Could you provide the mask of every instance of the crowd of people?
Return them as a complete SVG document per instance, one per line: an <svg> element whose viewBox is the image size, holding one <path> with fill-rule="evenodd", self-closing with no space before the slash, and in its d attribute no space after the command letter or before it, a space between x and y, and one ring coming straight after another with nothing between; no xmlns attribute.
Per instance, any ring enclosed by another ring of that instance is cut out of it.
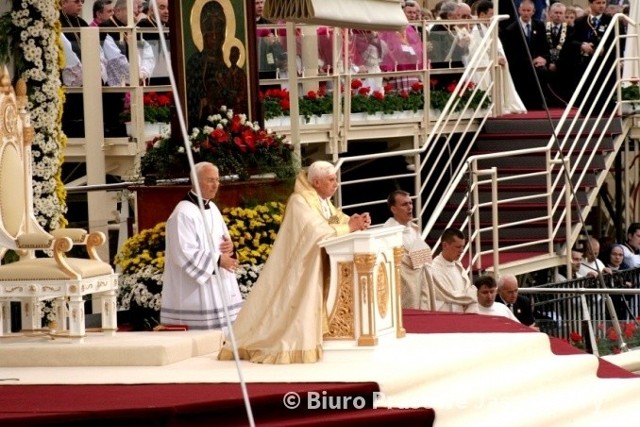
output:
<svg viewBox="0 0 640 427"><path fill-rule="evenodd" d="M612 16L617 13L629 13L629 1L590 0L586 10L579 6L568 6L557 0L548 2L536 0L500 1L496 0L501 14L509 14L511 18L500 23L497 64L501 67L503 84L500 90L505 113L519 113L551 107L564 107L574 92L605 32L611 23ZM377 31L349 30L349 63L352 73L377 73L376 77L364 78L371 91L408 90L412 83L420 79L420 73L389 77L384 77L385 72L434 70L451 69L451 73L435 73L428 87L439 90L459 81L465 67L476 49L482 49L481 42L496 8L491 0L439 1L432 10L423 7L415 0L406 0L401 5L410 25L400 31ZM286 74L287 58L285 34L262 16L264 0L256 0L257 31L258 67L262 78L283 78ZM302 63L302 42L297 38L297 61L299 73L317 66L320 73L328 73L335 67L344 71L345 64L333 64L331 28L319 27L318 32L318 53L317 64ZM487 88L490 81L490 74L477 75L475 83ZM611 80L602 78L601 85L613 85ZM478 21L468 24L460 23L471 18ZM488 56L481 64L489 65ZM599 107L608 107L604 102Z"/></svg>
<svg viewBox="0 0 640 427"><path fill-rule="evenodd" d="M127 33L116 29L127 27L129 4L132 8L133 24L140 28L158 28L155 15L148 12L148 5L142 0L96 0L92 6L93 18L90 25L82 16L84 0L60 0L60 22L63 30L61 37L64 50L65 64L61 72L63 86L78 87L83 85L82 42L80 28L87 27L109 28L115 30L107 32L100 32L100 75L104 86L125 86L130 84L129 46ZM134 77L142 85L146 85L154 76L154 72L159 62L158 36L150 33L141 32L138 39L138 75ZM125 95L118 93L105 93L103 97L103 120L105 127L105 136L126 136L125 125L119 117L124 110ZM68 137L84 137L84 118L82 94L76 93L67 93L62 120L62 129ZM169 13L168 0L156 0L162 26L165 30L169 28Z"/></svg>

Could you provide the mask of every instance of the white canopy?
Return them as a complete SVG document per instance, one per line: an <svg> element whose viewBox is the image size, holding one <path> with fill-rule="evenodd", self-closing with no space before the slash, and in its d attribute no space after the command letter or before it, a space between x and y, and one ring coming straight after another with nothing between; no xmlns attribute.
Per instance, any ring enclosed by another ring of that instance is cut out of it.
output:
<svg viewBox="0 0 640 427"><path fill-rule="evenodd" d="M270 20L282 20L315 25L321 25L376 30L401 30L409 24L402 10L400 0L266 0L264 7L264 17Z"/></svg>

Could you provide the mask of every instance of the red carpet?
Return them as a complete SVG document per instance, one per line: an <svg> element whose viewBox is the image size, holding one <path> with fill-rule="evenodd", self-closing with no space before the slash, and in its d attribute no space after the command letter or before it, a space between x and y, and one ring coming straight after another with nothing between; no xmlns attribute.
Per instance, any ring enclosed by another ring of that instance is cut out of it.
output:
<svg viewBox="0 0 640 427"><path fill-rule="evenodd" d="M20 386L12 385L0 386L0 426L49 425L114 425L157 426L210 425L216 423L228 426L247 424L240 388L237 384L145 384L139 385L104 385L98 386L76 385L45 386L31 385ZM360 425L364 426L391 425L433 425L436 414L432 409L372 409L372 395L380 389L375 382L361 383L261 383L248 385L256 425ZM408 333L534 332L528 328L499 317L428 312L405 310L404 323ZM325 392L327 396L361 396L367 404L363 410L289 410L283 406L283 397L292 390L303 396L312 391ZM633 374L601 359L597 375L604 378L637 378ZM549 345L555 354L581 354L581 351L560 340L552 338Z"/></svg>
<svg viewBox="0 0 640 427"><path fill-rule="evenodd" d="M523 325L514 323L503 317L456 314L433 312L427 313L417 310L405 310L403 316L405 329L411 333L469 333L492 332L536 332ZM598 378L637 378L637 375L630 372L602 359L599 359ZM585 354L582 350L576 348L563 340L554 337L550 337L551 352L557 355L564 355Z"/></svg>

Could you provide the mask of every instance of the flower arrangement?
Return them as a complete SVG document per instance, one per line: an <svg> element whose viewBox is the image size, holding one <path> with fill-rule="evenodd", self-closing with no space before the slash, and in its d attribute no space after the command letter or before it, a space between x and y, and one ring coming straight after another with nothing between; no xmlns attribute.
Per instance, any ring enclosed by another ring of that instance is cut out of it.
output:
<svg viewBox="0 0 640 427"><path fill-rule="evenodd" d="M605 325L601 322L596 329L596 343L598 350L600 356L611 354L617 354L621 352L618 341L619 336L614 327ZM623 337L623 339L629 348L634 348L640 346L640 329L636 322L640 318L639 316L635 321L621 322L620 326ZM574 331L570 335L568 342L579 349L585 349L584 337L579 333Z"/></svg>
<svg viewBox="0 0 640 427"><path fill-rule="evenodd" d="M159 93L155 92L146 92L143 97L143 105L144 121L150 123L169 123L171 118L171 108L173 105L172 93L168 92ZM124 121L131 121L131 104L130 93L125 94L124 109L122 116Z"/></svg>
<svg viewBox="0 0 640 427"><path fill-rule="evenodd" d="M284 89L269 89L265 92L260 92L259 99L262 104L264 121L277 117L290 115L290 99L288 90Z"/></svg>
<svg viewBox="0 0 640 427"><path fill-rule="evenodd" d="M67 210L65 189L60 176L66 139L60 128L62 107L64 99L61 88L60 64L61 58L61 39L59 19L59 3L48 0L24 0L13 3L12 11L1 16L0 27L5 37L0 38L0 59L7 64L13 61L15 65L15 76L25 80L28 92L28 103L27 107L35 133L35 138L32 145L34 211L39 224L47 230L53 230L68 224L64 216Z"/></svg>
<svg viewBox="0 0 640 427"><path fill-rule="evenodd" d="M266 262L269 255L284 213L285 205L278 202L270 202L250 208L226 208L222 210L223 217L235 246L239 264L260 264Z"/></svg>
<svg viewBox="0 0 640 427"><path fill-rule="evenodd" d="M381 91L374 91L372 92L370 87L364 86L362 81L358 79L353 79L351 82L351 113L361 113L365 112L368 114L372 114L383 111L384 100L385 94Z"/></svg>
<svg viewBox="0 0 640 427"><path fill-rule="evenodd" d="M150 229L144 230L128 239L115 257L115 261L121 270L117 297L118 309L129 311L133 328L137 330L150 330L159 324L165 255L166 223L162 222ZM239 287L244 299L248 295L256 281L270 253L284 214L285 205L278 202L268 202L249 208L226 208L222 211L224 221L228 226L240 265L236 272Z"/></svg>
<svg viewBox="0 0 640 427"><path fill-rule="evenodd" d="M272 174L281 179L289 179L295 177L297 170L292 145L286 142L284 137L260 128L259 124L248 121L245 114L235 114L223 106L218 114L208 117L206 125L201 128L194 128L189 138L189 144L195 161L208 161L213 163L219 168L221 176L236 176L243 181L256 174ZM141 174L146 175L153 174L161 178L169 177L178 172L183 174L189 170L184 145L169 135L163 135L148 143L146 152L141 160Z"/></svg>
<svg viewBox="0 0 640 427"><path fill-rule="evenodd" d="M307 94L300 98L299 103L299 110L300 116L304 117L308 123L312 116L316 116L320 117L324 114L330 114L333 110L333 98L331 94L327 94L326 90L322 86L317 91L309 90Z"/></svg>
<svg viewBox="0 0 640 427"><path fill-rule="evenodd" d="M461 111L469 102L468 109L476 110L478 107L489 108L491 101L488 96L483 100L486 91L479 89L475 90L476 86L474 82L468 81L465 85L460 93L458 102L454 106L454 111ZM430 81L431 88L430 95L430 105L432 109L442 111L451 97L458 83L457 81L450 82L446 87L442 88L438 83L437 78Z"/></svg>
<svg viewBox="0 0 640 427"><path fill-rule="evenodd" d="M131 315L132 325L136 330L149 330L159 324L159 313L161 302L162 278L164 267L165 241L165 223L161 222L151 229L144 230L128 239L114 259L115 263L121 268L117 298L118 309L129 310Z"/></svg>
<svg viewBox="0 0 640 427"><path fill-rule="evenodd" d="M284 215L285 205L278 202L269 202L249 208L226 208L222 211L224 219L228 227L230 235L235 246L239 264L236 274L240 290L244 299L248 295L256 281L270 253Z"/></svg>

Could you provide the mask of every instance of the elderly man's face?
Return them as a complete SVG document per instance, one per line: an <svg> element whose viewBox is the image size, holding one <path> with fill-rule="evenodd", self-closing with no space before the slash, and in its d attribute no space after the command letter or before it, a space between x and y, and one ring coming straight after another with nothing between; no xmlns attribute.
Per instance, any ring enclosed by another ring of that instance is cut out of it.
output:
<svg viewBox="0 0 640 427"><path fill-rule="evenodd" d="M200 186L201 194L204 199L213 199L217 193L220 183L219 177L219 173L218 169L212 166L207 166L202 169L198 175L198 179Z"/></svg>
<svg viewBox="0 0 640 427"><path fill-rule="evenodd" d="M550 12L550 16L551 20L554 24L558 25L563 23L565 19L565 8L561 7L554 7Z"/></svg>
<svg viewBox="0 0 640 427"><path fill-rule="evenodd" d="M319 178L313 180L312 184L319 196L323 199L327 199L333 196L338 187L336 174L332 173Z"/></svg>
<svg viewBox="0 0 640 427"><path fill-rule="evenodd" d="M502 299L505 303L512 304L516 302L518 295L518 286L517 281L515 281L511 278L506 278L503 283L501 287L499 292Z"/></svg>

